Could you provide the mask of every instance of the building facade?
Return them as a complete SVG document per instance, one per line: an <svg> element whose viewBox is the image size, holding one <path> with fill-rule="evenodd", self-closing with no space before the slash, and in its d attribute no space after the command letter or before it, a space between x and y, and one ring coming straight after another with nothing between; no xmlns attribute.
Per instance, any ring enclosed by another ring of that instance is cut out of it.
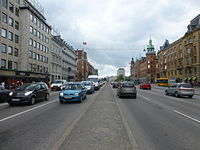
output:
<svg viewBox="0 0 200 150"><path fill-rule="evenodd" d="M195 84L193 85L200 83L200 15L198 15L198 16L194 18L188 26L188 29L184 36L179 39L176 41L170 44L168 43L170 42L166 41L165 42L158 53L158 69L159 67L157 74L158 77L163 77L172 78L177 80L177 82L189 82Z"/></svg>
<svg viewBox="0 0 200 150"><path fill-rule="evenodd" d="M50 32L51 28L46 22L46 20L41 11L38 9L31 3L27 0L1 0L0 7L1 22L0 25L1 35L0 42L1 46L0 65L0 82L5 80L7 84L16 81L26 82L37 81L48 81L49 77L49 62Z"/></svg>
<svg viewBox="0 0 200 150"><path fill-rule="evenodd" d="M157 77L156 71L157 67L157 61L158 61L154 47L153 43L152 45L152 41L150 38L149 43L147 46L147 50L146 57L141 57L141 58L136 60L134 62L132 58L131 65L131 72L130 70L131 75L130 75L132 80L134 80L139 83L140 82L149 82L154 83Z"/></svg>
<svg viewBox="0 0 200 150"><path fill-rule="evenodd" d="M121 76L125 77L125 69L123 68L119 68L117 71L117 76L123 75Z"/></svg>
<svg viewBox="0 0 200 150"><path fill-rule="evenodd" d="M87 57L87 53L83 50L76 50L77 64L77 68L76 81L83 81L87 80L88 75L98 75L98 70L96 69L88 62Z"/></svg>

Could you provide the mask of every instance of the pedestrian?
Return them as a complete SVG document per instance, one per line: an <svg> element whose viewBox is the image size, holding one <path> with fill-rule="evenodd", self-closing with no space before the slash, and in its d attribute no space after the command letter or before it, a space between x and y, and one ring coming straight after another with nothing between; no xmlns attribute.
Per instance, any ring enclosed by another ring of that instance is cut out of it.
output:
<svg viewBox="0 0 200 150"><path fill-rule="evenodd" d="M5 83L4 80L1 84L1 85L3 88L4 90L5 88Z"/></svg>

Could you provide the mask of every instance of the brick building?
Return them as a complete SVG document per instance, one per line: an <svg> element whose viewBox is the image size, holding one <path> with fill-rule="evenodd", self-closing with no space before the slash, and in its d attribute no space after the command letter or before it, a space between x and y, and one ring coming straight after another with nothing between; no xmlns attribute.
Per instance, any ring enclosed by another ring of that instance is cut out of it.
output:
<svg viewBox="0 0 200 150"><path fill-rule="evenodd" d="M87 58L87 53L83 50L76 50L75 53L76 53L77 61L77 67L76 80L79 81L83 81L87 80L88 75L96 75L98 74L98 70L93 67L88 61Z"/></svg>

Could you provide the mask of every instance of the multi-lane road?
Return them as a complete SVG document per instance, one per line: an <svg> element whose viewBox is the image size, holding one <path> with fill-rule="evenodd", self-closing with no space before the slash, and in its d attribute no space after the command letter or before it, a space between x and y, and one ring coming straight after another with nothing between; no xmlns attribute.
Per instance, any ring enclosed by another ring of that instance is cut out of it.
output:
<svg viewBox="0 0 200 150"><path fill-rule="evenodd" d="M59 104L58 97L59 92L52 92L49 101L40 102L31 106L16 106L10 107L8 104L0 103L0 150L32 150L39 149L43 150L56 149L121 149L159 150L200 150L200 96L195 95L193 99L185 98L178 98L171 96L166 96L163 89L142 90L138 88L137 89L138 94L137 99L127 98L118 98L116 95L116 89L112 89L108 83L100 91L96 92L92 95L88 95L87 99L82 103L75 103ZM117 147L118 144L115 140L123 143ZM69 147L66 143L69 138ZM100 139L100 137L105 139Z"/></svg>

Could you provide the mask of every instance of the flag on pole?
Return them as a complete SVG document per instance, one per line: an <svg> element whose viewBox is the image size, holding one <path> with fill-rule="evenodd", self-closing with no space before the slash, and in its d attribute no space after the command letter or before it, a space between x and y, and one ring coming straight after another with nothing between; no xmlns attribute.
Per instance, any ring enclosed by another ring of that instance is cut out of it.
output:
<svg viewBox="0 0 200 150"><path fill-rule="evenodd" d="M87 45L87 42L83 42L83 45Z"/></svg>

